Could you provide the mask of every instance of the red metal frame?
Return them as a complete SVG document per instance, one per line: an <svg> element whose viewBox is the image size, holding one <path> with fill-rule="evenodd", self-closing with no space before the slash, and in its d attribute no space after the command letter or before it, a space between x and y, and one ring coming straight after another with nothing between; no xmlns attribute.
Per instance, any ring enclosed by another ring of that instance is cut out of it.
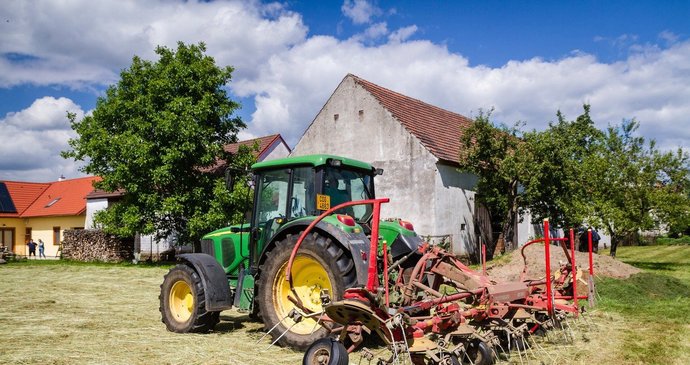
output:
<svg viewBox="0 0 690 365"><path fill-rule="evenodd" d="M592 277L594 275L593 258L592 236L592 231L591 229L592 228L588 229L588 241L589 261L589 273Z"/></svg>
<svg viewBox="0 0 690 365"><path fill-rule="evenodd" d="M550 258L550 239L549 220L545 218L543 222L544 228L545 257L546 273L546 284L547 306L547 310L550 316L553 316L554 312L553 307L553 302L552 283L551 279Z"/></svg>
<svg viewBox="0 0 690 365"><path fill-rule="evenodd" d="M291 253L286 269L286 277L290 285L290 288L293 289L293 285L291 273L291 269L298 251L303 241L316 224L318 224L322 219L338 210L346 207L358 205L373 204L372 226L371 234L369 260L367 288L370 292L375 292L379 284L377 278L377 260L378 238L380 215L380 207L382 203L387 203L391 200L388 198L373 199L346 202L331 208L320 215L302 232Z"/></svg>
<svg viewBox="0 0 690 365"><path fill-rule="evenodd" d="M569 235L571 247L571 255L572 259L571 266L572 281L573 301L573 307L578 308L577 282L577 275L576 258L575 247L574 234L574 230L571 228L569 231ZM579 311L575 311L575 316L577 317Z"/></svg>

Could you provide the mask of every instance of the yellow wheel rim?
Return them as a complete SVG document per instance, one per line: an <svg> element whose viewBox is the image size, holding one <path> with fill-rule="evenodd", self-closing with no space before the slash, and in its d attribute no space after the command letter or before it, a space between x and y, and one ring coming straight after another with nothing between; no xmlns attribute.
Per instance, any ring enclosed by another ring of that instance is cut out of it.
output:
<svg viewBox="0 0 690 365"><path fill-rule="evenodd" d="M306 256L297 256L293 264L292 271L293 285L296 292L304 307L313 312L321 312L322 308L320 296L323 289L327 289L332 296L333 292L332 285L327 272L323 266L313 258ZM279 319L285 318L292 309L296 307L288 298L288 295L295 297L285 276L286 263L281 266L276 276L273 286L273 298L274 308ZM318 329L317 324L317 319L309 318L303 318L302 321L292 327L291 331L295 333L306 335L310 334ZM283 323L288 328L292 326L295 322L288 317Z"/></svg>
<svg viewBox="0 0 690 365"><path fill-rule="evenodd" d="M180 280L175 283L170 290L169 301L169 309L174 318L179 322L187 322L192 315L194 307L194 299L191 288L185 281Z"/></svg>

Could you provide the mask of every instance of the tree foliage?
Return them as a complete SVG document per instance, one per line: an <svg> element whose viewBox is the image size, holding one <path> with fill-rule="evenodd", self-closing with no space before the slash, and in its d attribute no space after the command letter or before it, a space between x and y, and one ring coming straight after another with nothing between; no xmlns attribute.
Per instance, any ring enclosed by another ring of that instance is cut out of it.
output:
<svg viewBox="0 0 690 365"><path fill-rule="evenodd" d="M524 167L524 155L519 152L525 148L518 137L519 129L517 125L511 128L504 126L497 127L490 122L491 111L487 112L480 111L471 126L464 131L461 141L460 169L475 174L478 178L476 199L487 207L492 217L492 225L500 227L501 237L506 240L511 241L515 221L518 217L522 194L519 193L518 186ZM489 242L489 252L493 252L494 242Z"/></svg>
<svg viewBox="0 0 690 365"><path fill-rule="evenodd" d="M598 226L605 227L612 240L611 255L615 257L617 245L627 238L635 235L640 231L657 229L663 225L677 226L682 224L687 227L690 211L690 201L688 197L689 185L688 156L681 150L674 152L662 152L657 149L654 141L647 142L644 137L635 135L640 124L634 120L625 121L619 126L610 126L601 139L600 149L592 155L587 163L595 173L590 205L586 215Z"/></svg>
<svg viewBox="0 0 690 365"><path fill-rule="evenodd" d="M119 82L107 89L105 96L99 98L94 112L78 121L73 113L68 116L78 137L69 141L71 150L63 152L63 157L86 161L83 171L103 178L97 187L112 192L122 188L126 193L120 202L96 217L108 232L128 236L138 233L148 234L155 233L161 238L175 232L181 241L197 238L221 221L230 221L220 209L236 203L223 185L222 176L212 173L212 167L220 158L227 158L222 146L236 141L236 134L245 124L232 114L240 106L229 99L224 87L231 79L233 68L217 66L213 58L205 54L205 44L187 45L180 42L175 50L157 46L158 61L152 62L134 56L131 66L121 72ZM247 157L230 158L241 165Z"/></svg>
<svg viewBox="0 0 690 365"><path fill-rule="evenodd" d="M488 206L493 220L501 224L503 236L508 240L521 212L529 209L534 222L549 217L556 226L568 228L585 224L604 229L612 238L612 256L618 243L640 231L656 229L667 224L672 232L682 231L690 225L690 179L687 154L681 150L674 152L660 152L653 141L648 142L636 133L639 124L635 121L625 121L619 126L611 126L605 132L596 128L591 118L589 105L585 105L583 114L569 122L559 111L557 123L550 123L546 130L522 132L518 129L494 125L489 119L490 114L480 113L473 125L466 130L462 138L463 152L460 157L461 169L478 175L477 198Z"/></svg>

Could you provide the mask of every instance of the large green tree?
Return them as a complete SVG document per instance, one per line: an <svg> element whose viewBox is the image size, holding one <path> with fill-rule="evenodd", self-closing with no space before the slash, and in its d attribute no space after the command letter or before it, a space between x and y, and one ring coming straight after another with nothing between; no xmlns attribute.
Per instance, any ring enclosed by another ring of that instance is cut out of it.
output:
<svg viewBox="0 0 690 365"><path fill-rule="evenodd" d="M232 116L239 105L228 98L225 88L231 78L233 67L219 67L211 56L207 56L205 44L187 45L179 42L176 50L158 46L155 51L158 57L154 63L135 56L129 68L122 70L119 83L108 88L104 97L99 98L94 112L77 121L74 114L69 115L72 127L79 136L69 141L71 149L62 153L64 157L87 162L82 171L104 178L97 186L106 191L124 190L126 194L120 202L96 216L108 232L129 237L137 232L147 234L155 233L160 237L176 232L181 242L196 239L219 222L232 220L230 216L219 216L219 201L232 199L222 183L222 175L213 172L212 168L220 158L234 159L224 154L223 145L236 141L236 133L245 126L239 117Z"/></svg>
<svg viewBox="0 0 690 365"><path fill-rule="evenodd" d="M610 126L603 136L598 153L592 154L586 164L592 170L592 176L587 183L591 185L590 205L586 214L600 226L603 226L611 237L611 256L615 257L618 244L628 238L636 235L641 231L657 229L663 225L687 227L690 211L690 201L688 197L689 175L687 154L680 150L673 152L664 152L657 149L654 141L646 141L644 137L635 134L640 124L633 120L623 122L620 126Z"/></svg>
<svg viewBox="0 0 690 365"><path fill-rule="evenodd" d="M523 205L528 208L535 219L540 220L547 217L557 226L568 228L581 224L589 213L585 207L589 204L593 174L587 160L596 153L603 133L595 127L590 115L590 106L585 104L583 113L572 121L567 120L561 112L557 113L558 121L550 123L544 131L531 131L524 134L523 139L525 164L520 176L520 182L524 189Z"/></svg>
<svg viewBox="0 0 690 365"><path fill-rule="evenodd" d="M687 229L690 219L688 155L681 150L674 152L660 152L654 144L635 134L639 123L628 121L619 126L613 126L602 132L596 128L591 118L589 105L585 105L583 114L569 122L559 111L557 123L550 123L546 130L521 133L518 129L495 125L489 119L489 114L481 113L462 136L463 151L460 157L460 168L478 175L477 199L488 206L494 222L501 227L502 236L509 240L521 210L529 210L535 222L550 217L553 223L564 228L573 227L584 223L605 229L612 239L611 255L615 255L617 245L626 238L641 231L655 229L665 225L676 231Z"/></svg>

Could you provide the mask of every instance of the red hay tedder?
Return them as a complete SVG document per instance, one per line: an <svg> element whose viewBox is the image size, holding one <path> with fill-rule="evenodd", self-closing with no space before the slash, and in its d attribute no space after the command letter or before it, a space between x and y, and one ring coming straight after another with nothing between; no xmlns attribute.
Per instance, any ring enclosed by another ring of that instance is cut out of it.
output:
<svg viewBox="0 0 690 365"><path fill-rule="evenodd" d="M500 354L517 351L520 357L532 349L528 341L529 335L542 334L553 328L562 329L567 341L568 318L584 314L584 307L579 307L578 300L588 300L590 306L594 305L593 264L591 230L589 234L589 270L578 270L575 260L575 243L573 230L569 230L569 238L550 238L549 220L544 220L544 237L525 243L520 250L526 263L518 281L500 282L488 277L485 269L480 273L469 268L454 256L435 246L424 244L415 251L395 262L390 262L385 244L372 238L368 261L368 283L363 287L347 289L341 301L331 301L328 291L321 292L323 312L317 313L311 312L300 303L298 294L289 299L302 311L301 316L318 318L318 323L330 329L335 336L317 341L305 352L304 364L347 364L349 354L358 353L361 363L380 364L492 364ZM286 269L286 277L293 292L291 268L303 240L321 219L344 207L365 204L373 204L372 237L378 237L381 205L390 201L384 198L343 203L323 213L303 232L293 250ZM525 249L533 245L543 245L545 269L544 278L528 278ZM568 260L552 273L550 252L552 244L560 245ZM363 346L366 335L375 333L386 345L375 351Z"/></svg>

